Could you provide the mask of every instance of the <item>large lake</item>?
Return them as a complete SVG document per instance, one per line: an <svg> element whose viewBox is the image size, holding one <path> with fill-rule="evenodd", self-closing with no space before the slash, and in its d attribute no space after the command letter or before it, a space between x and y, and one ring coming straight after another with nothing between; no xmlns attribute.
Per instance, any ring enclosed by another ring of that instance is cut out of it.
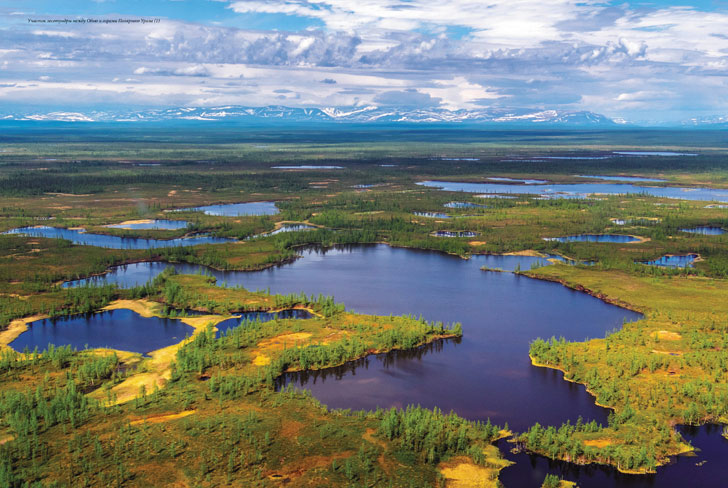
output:
<svg viewBox="0 0 728 488"><path fill-rule="evenodd" d="M459 341L445 341L408 351L372 356L345 366L322 371L287 375L282 381L312 390L313 394L330 407L365 409L413 404L453 411L470 419L485 419L508 424L518 432L536 423L558 425L567 420L575 421L579 416L606 424L608 410L596 406L584 387L564 381L561 372L532 366L528 357L529 342L538 337L563 336L571 341L603 336L608 331L621 326L623 321L638 320L640 315L556 284L505 273L481 271L482 266L512 270L518 265L523 269L544 259L520 256L475 256L469 260L433 252L398 249L383 245L303 251L304 257L292 263L258 272L226 272L207 270L222 282L251 289L270 289L271 293L327 293L357 312L382 315L410 313L431 320L463 323L464 337ZM506 487L538 487L548 471L579 482L581 487L654 486L689 486L707 470L719 477L720 462L697 467L691 458L680 458L676 465L660 469L657 476L624 476L607 467L578 468L570 463L553 463L542 457L508 453L509 445L502 443L505 455L519 462L503 472L502 479ZM106 276L92 279L132 286L157 275L167 266L163 263L140 263L115 269ZM704 455L712 459L728 455L721 436L706 427L695 432L695 444L707 447ZM175 265L179 272L197 272L199 266Z"/></svg>

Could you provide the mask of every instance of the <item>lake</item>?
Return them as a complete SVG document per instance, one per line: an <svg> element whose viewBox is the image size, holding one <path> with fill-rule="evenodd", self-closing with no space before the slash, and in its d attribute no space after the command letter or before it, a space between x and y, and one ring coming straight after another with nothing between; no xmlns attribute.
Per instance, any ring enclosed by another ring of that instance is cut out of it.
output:
<svg viewBox="0 0 728 488"><path fill-rule="evenodd" d="M595 194L645 194L658 197L691 200L728 202L728 190L705 188L651 187L614 183L547 184L515 185L496 183L475 183L436 181L425 181L416 183L422 186L449 191L491 194L520 194L537 195L550 198L583 198Z"/></svg>
<svg viewBox="0 0 728 488"><path fill-rule="evenodd" d="M628 235L608 234L583 234L578 235L559 237L553 237L543 238L543 240L561 242L587 242L610 243L631 243L640 242L641 239L637 237Z"/></svg>
<svg viewBox="0 0 728 488"><path fill-rule="evenodd" d="M416 216L431 218L449 219L451 217L450 216L444 213L436 212L414 212L412 213Z"/></svg>
<svg viewBox="0 0 728 488"><path fill-rule="evenodd" d="M156 219L152 220L144 219L146 220L129 221L116 224L106 225L103 227L132 230L175 230L184 229L190 224L186 221L176 220Z"/></svg>
<svg viewBox="0 0 728 488"><path fill-rule="evenodd" d="M262 202L251 202L228 204L221 204L187 208L177 209L170 211L199 211L211 216L247 216L274 215L279 213L279 210L273 201L264 201Z"/></svg>
<svg viewBox="0 0 728 488"><path fill-rule="evenodd" d="M289 309L276 312L255 312L235 313L232 318L220 322L215 326L218 330L218 336L245 323L247 321L255 321L266 322L278 319L308 319L312 317L311 313L303 309Z"/></svg>
<svg viewBox="0 0 728 488"><path fill-rule="evenodd" d="M489 208L487 207L489 206L476 204L468 202L449 202L443 205L443 206L447 208Z"/></svg>
<svg viewBox="0 0 728 488"><path fill-rule="evenodd" d="M470 231L444 231L440 230L433 233L432 235L436 237L466 237L470 238L475 237L480 234L476 232Z"/></svg>
<svg viewBox="0 0 728 488"><path fill-rule="evenodd" d="M40 350L46 349L49 343L58 346L69 345L77 349L110 347L114 349L142 353L147 353L180 342L195 331L191 326L184 324L181 320L155 317L147 318L127 309L117 310L40 320L28 324L28 330L19 335L10 345L14 349L22 352L27 346L31 351L36 347Z"/></svg>
<svg viewBox="0 0 728 488"><path fill-rule="evenodd" d="M679 229L683 232L714 236L712 235L721 235L726 233L726 231L720 227L710 226L699 226L701 227L687 228Z"/></svg>
<svg viewBox="0 0 728 488"><path fill-rule="evenodd" d="M528 344L537 337L563 336L571 341L602 336L626 320L638 320L640 315L556 284L505 273L484 272L482 266L512 270L545 262L544 258L525 256L474 256L469 260L434 252L393 248L382 245L303 250L302 260L258 272L226 272L206 269L222 283L242 285L251 290L268 289L275 293L331 294L356 312L382 315L410 313L431 320L463 323L463 340L441 341L412 350L371 356L338 368L286 375L281 381L312 390L314 395L330 407L365 409L412 404L452 410L472 420L489 418L498 423L508 422L515 431L525 430L535 422L556 426L567 420L575 421L580 416L606 424L608 410L597 406L583 386L564 381L562 372L532 366L528 357ZM567 463L556 463L539 456L508 453L509 446L501 442L505 456L517 460L518 464L503 471L501 479L507 488L540 486L546 472L564 473L584 487L653 487L655 479L664 480L659 486L677 487L692 486L689 481L700 479L703 471L718 476L722 465L718 462L697 468L691 458L679 457L675 465L659 469L657 476L627 476L605 466L580 467ZM169 265L162 263L139 263L113 269L106 276L90 279L129 287L154 277ZM698 455L716 459L728 455L721 436L711 427L698 428L694 442L711 450ZM200 266L174 264L179 273L196 273ZM704 471L706 466L719 471Z"/></svg>
<svg viewBox="0 0 728 488"><path fill-rule="evenodd" d="M644 264L655 266L679 268L692 267L694 262L698 256L697 254L688 254L686 255L666 255L654 260L645 262Z"/></svg>
<svg viewBox="0 0 728 488"><path fill-rule="evenodd" d="M593 175L578 175L579 178L583 178L598 179L610 181L617 181L640 182L663 182L667 180L661 179L642 177L628 176L615 176Z"/></svg>
<svg viewBox="0 0 728 488"><path fill-rule="evenodd" d="M512 445L505 440L498 441L498 445L506 458L517 463L502 470L499 478L506 488L539 488L547 473L554 474L567 480L576 481L581 488L712 488L724 485L718 480L725 479L725 461L728 457L728 441L721 436L722 427L710 424L698 427L686 426L677 426L683 437L699 450L695 454L675 457L669 465L657 468L657 474L641 475L632 475L622 474L607 466L597 465L578 466L574 464L551 460L542 456L525 453L514 454L510 452Z"/></svg>
<svg viewBox="0 0 728 488"><path fill-rule="evenodd" d="M87 233L82 229L67 229L43 226L29 227L18 228L5 232L5 234L16 234L37 237L64 239L70 241L74 244L116 249L146 249L176 247L185 247L206 244L217 244L236 241L236 239L215 237L202 235L167 240L125 237L100 234Z"/></svg>
<svg viewBox="0 0 728 488"><path fill-rule="evenodd" d="M447 341L415 353L407 352L369 357L359 364L345 366L346 374L325 372L289 377L289 381L311 389L318 398L330 406L346 408L372 408L413 403L455 410L468 418L508 422L517 429L525 429L536 421L553 425L582 416L606 423L606 414L581 387L561 380L558 372L531 366L528 355L529 342L538 337L562 336L575 340L604 336L606 332L640 315L556 284L531 279L511 274L481 271L482 266L512 270L547 263L545 258L525 256L475 256L469 260L439 253L392 248L383 244L327 250L305 250L302 258L292 263L258 272L228 272L208 270L221 283L243 286L250 290L270 289L274 293L299 293L333 295L351 310L374 315L411 314L449 323L462 322L465 336L462 341ZM131 286L142 276L148 279L166 268L163 263L142 263L114 269L109 275L93 280ZM174 265L178 272L191 273L199 271L199 266ZM433 398L432 390L443 392Z"/></svg>

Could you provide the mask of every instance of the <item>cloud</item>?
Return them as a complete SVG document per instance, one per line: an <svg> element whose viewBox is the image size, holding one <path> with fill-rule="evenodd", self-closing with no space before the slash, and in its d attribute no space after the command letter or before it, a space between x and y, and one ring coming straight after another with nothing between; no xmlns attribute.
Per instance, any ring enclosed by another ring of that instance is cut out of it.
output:
<svg viewBox="0 0 728 488"><path fill-rule="evenodd" d="M337 82L337 81L331 78L325 78L321 80L320 79L320 83L327 84L336 84Z"/></svg>
<svg viewBox="0 0 728 488"><path fill-rule="evenodd" d="M402 91L397 91L393 90L380 93L374 98L374 102L383 105L389 105L403 107L416 107L425 108L438 106L441 102L441 98L434 98L426 93L421 93L414 89L409 89Z"/></svg>
<svg viewBox="0 0 728 488"><path fill-rule="evenodd" d="M156 68L145 67L143 66L138 68L133 71L133 74L140 75L151 75L174 76L183 76L204 77L209 76L207 69L201 65L191 65L189 66L185 66L172 69Z"/></svg>

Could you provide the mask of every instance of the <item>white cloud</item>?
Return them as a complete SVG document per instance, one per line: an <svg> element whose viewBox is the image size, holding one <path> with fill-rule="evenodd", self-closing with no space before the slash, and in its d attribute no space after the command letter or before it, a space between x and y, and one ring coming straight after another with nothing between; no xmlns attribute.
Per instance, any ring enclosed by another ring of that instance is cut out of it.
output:
<svg viewBox="0 0 728 488"><path fill-rule="evenodd" d="M601 0L453 0L445 3L440 0L239 0L229 2L230 12L285 15L316 19L326 27L286 33L284 21L279 31L249 30L168 19L161 23L113 28L97 25L0 27L3 79L13 79L22 86L12 93L39 96L52 86L71 96L72 91L122 93L130 103L240 103L257 105L284 102L297 105L368 104L378 99L396 101L396 93L413 103L444 106L453 109L479 106L554 107L600 111L633 119L655 107L670 114L708 106L717 111L728 110L728 12L654 6L649 9L631 9L628 4L609 6ZM47 81L30 87L29 80ZM51 83L60 79L73 81L66 84Z"/></svg>

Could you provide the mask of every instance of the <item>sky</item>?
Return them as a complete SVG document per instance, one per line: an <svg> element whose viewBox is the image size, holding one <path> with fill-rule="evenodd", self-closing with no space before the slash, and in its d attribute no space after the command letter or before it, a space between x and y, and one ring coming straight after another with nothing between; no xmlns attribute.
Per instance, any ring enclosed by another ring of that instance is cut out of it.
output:
<svg viewBox="0 0 728 488"><path fill-rule="evenodd" d="M728 0L603 1L575 0L6 0L0 2L0 113L58 110L127 110L184 106L196 107L285 105L291 107L389 106L416 109L480 110L484 109L585 110L636 123L657 124L728 115Z"/></svg>

